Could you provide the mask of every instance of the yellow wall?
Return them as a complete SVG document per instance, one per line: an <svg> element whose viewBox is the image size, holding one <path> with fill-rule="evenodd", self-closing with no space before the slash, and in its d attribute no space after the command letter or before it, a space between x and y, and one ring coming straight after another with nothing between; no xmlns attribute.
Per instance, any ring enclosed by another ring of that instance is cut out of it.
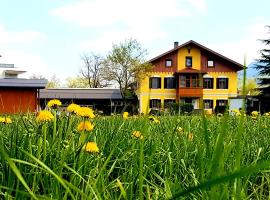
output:
<svg viewBox="0 0 270 200"><path fill-rule="evenodd" d="M189 54L188 51L186 47L185 47L178 49L178 64L177 69L178 71L186 68L186 57L188 56L192 57L192 68L195 69L200 70L201 64L201 53L199 48L193 47L192 46L191 50Z"/></svg>
<svg viewBox="0 0 270 200"><path fill-rule="evenodd" d="M203 99L212 99L213 101L213 108L215 108L216 104L216 100L223 99L227 99L230 97L237 96L237 73L235 72L211 72L207 74L213 78L214 78L214 89L203 89ZM228 89L216 89L217 85L216 84L216 79L221 76L223 76L229 78L229 82Z"/></svg>
<svg viewBox="0 0 270 200"><path fill-rule="evenodd" d="M164 78L167 77L172 77L174 73L164 72L159 73L155 72L157 73L150 73L140 82L140 86L138 92L137 92L139 100L140 100L140 112L144 113L148 113L150 111L149 107L149 103L150 99L161 99L161 107L165 106L164 105L164 99L175 99L176 97L176 89L164 89ZM149 81L150 77L160 77L161 79L161 89L149 89Z"/></svg>

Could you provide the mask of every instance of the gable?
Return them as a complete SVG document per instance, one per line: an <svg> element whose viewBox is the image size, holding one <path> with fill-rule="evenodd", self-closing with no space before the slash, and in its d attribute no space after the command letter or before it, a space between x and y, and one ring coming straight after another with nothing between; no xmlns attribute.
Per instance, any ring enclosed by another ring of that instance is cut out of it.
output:
<svg viewBox="0 0 270 200"><path fill-rule="evenodd" d="M165 61L168 57L177 57L177 54L181 48L185 48L189 49L189 47L195 47L200 49L201 51L201 67L204 68L207 61L205 63L205 59L209 57L213 57L217 62L217 70L233 71L237 71L242 70L244 66L220 54L198 43L194 41L191 40L170 50L148 61L151 63L155 66L154 72L161 68L162 65L164 69L164 65ZM180 62L176 60L174 63L178 64ZM210 71L214 69L209 69ZM161 70L164 71L164 70L165 69Z"/></svg>

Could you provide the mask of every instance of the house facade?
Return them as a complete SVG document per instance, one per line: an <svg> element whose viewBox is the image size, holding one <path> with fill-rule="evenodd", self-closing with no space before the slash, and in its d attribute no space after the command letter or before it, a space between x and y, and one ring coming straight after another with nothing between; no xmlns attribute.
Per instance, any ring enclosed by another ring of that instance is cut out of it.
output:
<svg viewBox="0 0 270 200"><path fill-rule="evenodd" d="M211 111L217 106L221 106L228 105L229 99L237 96L237 71L242 70L244 66L204 46L192 40L178 46L178 42L174 42L174 48L148 61L153 64L153 69L139 83L137 93L139 101L139 113L147 113L152 109L166 109L170 103L175 102L192 103L195 109L205 109Z"/></svg>

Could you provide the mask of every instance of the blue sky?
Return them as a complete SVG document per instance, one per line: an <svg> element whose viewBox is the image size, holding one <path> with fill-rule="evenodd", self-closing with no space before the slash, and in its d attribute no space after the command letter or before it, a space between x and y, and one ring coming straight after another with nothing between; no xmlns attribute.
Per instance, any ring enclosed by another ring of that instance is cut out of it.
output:
<svg viewBox="0 0 270 200"><path fill-rule="evenodd" d="M243 63L244 54L246 54L248 63L258 56L258 51L262 46L257 39L269 37L265 26L270 24L270 0L248 1L236 1L228 0L224 1L204 0L89 0L16 0L6 1L2 0L0 8L0 56L0 63L14 63L15 66L28 71L26 75L39 74L49 78L55 74L63 82L68 77L76 77L82 64L80 57L83 53L95 52L105 55L111 48L113 43L118 43L132 37L138 40L148 51L148 58L156 56L172 48L174 41L179 41L180 44L192 39L238 62Z"/></svg>

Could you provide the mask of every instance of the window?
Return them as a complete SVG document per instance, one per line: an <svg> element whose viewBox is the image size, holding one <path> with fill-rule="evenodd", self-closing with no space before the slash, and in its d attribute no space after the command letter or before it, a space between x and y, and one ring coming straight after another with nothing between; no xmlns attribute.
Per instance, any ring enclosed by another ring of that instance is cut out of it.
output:
<svg viewBox="0 0 270 200"><path fill-rule="evenodd" d="M161 78L159 77L151 77L149 80L149 88L156 89L162 88L161 87Z"/></svg>
<svg viewBox="0 0 270 200"><path fill-rule="evenodd" d="M192 66L192 57L186 57L186 67L191 68Z"/></svg>
<svg viewBox="0 0 270 200"><path fill-rule="evenodd" d="M170 108L171 105L177 101L174 99L165 99L164 102L164 108Z"/></svg>
<svg viewBox="0 0 270 200"><path fill-rule="evenodd" d="M213 78L203 78L203 88L208 89L213 89Z"/></svg>
<svg viewBox="0 0 270 200"><path fill-rule="evenodd" d="M171 59L166 59L165 62L165 67L172 67L173 65L173 60Z"/></svg>
<svg viewBox="0 0 270 200"><path fill-rule="evenodd" d="M180 75L180 87L186 87L186 76L182 75Z"/></svg>
<svg viewBox="0 0 270 200"><path fill-rule="evenodd" d="M217 78L217 89L228 89L228 78Z"/></svg>
<svg viewBox="0 0 270 200"><path fill-rule="evenodd" d="M189 88L195 88L200 87L200 83L199 78L197 75L181 75L180 78L180 87Z"/></svg>
<svg viewBox="0 0 270 200"><path fill-rule="evenodd" d="M218 106L227 106L228 102L228 100L216 100L217 107Z"/></svg>
<svg viewBox="0 0 270 200"><path fill-rule="evenodd" d="M207 100L203 100L204 105L204 109L212 109L213 107L213 100L211 100L205 99Z"/></svg>
<svg viewBox="0 0 270 200"><path fill-rule="evenodd" d="M150 103L149 107L152 108L160 108L161 106L161 100L159 99L150 99Z"/></svg>
<svg viewBox="0 0 270 200"><path fill-rule="evenodd" d="M214 60L209 58L207 62L207 67L212 68L214 67Z"/></svg>
<svg viewBox="0 0 270 200"><path fill-rule="evenodd" d="M164 78L164 88L167 89L172 89L176 88L175 79L174 77L168 77Z"/></svg>

